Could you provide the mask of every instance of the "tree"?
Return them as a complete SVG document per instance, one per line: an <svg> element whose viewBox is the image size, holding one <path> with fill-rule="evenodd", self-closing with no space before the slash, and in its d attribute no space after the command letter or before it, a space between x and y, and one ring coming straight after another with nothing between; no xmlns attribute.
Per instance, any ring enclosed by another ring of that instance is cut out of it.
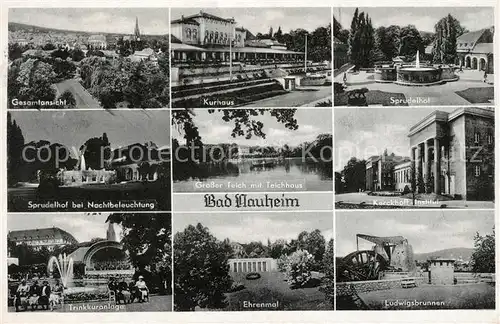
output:
<svg viewBox="0 0 500 324"><path fill-rule="evenodd" d="M175 310L182 311L193 311L197 305L202 308L222 308L226 306L224 293L230 289L233 281L229 275L228 254L228 245L217 240L202 224L198 223L196 226L190 225L183 231L175 234L174 239L174 270Z"/></svg>
<svg viewBox="0 0 500 324"><path fill-rule="evenodd" d="M74 96L72 92L68 90L67 90L63 92L58 98L59 101L65 101L64 108L75 108L76 106L76 101Z"/></svg>
<svg viewBox="0 0 500 324"><path fill-rule="evenodd" d="M335 293L334 257L334 243L333 239L330 239L327 246L324 256L323 261L323 272L325 275L322 279L322 283L320 289L320 291L324 293L327 300L329 300L333 308L334 305Z"/></svg>
<svg viewBox="0 0 500 324"><path fill-rule="evenodd" d="M293 288L297 288L305 286L311 278L311 272L313 256L307 251L303 250L298 250L293 253L287 258L286 263L286 275L288 284Z"/></svg>
<svg viewBox="0 0 500 324"><path fill-rule="evenodd" d="M471 257L472 264L472 268L473 272L478 273L495 273L495 229L493 228L492 234L486 234L485 236L481 236L477 231L474 237L474 251Z"/></svg>
<svg viewBox="0 0 500 324"><path fill-rule="evenodd" d="M283 34L281 28L281 26L279 26L278 30L276 32L273 37L274 37L275 40L281 43L282 43L283 38Z"/></svg>
<svg viewBox="0 0 500 324"><path fill-rule="evenodd" d="M349 46L348 51L349 60L358 67L369 67L373 63L375 39L374 38L374 30L372 26L371 19L363 12L359 13L358 8L356 8L351 24L351 28L348 43Z"/></svg>
<svg viewBox="0 0 500 324"><path fill-rule="evenodd" d="M109 215L106 221L115 224L119 224L122 228L123 232L121 242L129 254L130 259L133 265L140 268L145 266L154 264L167 266L170 270L171 250L171 215L167 213L152 214L128 213L114 213Z"/></svg>
<svg viewBox="0 0 500 324"><path fill-rule="evenodd" d="M79 48L75 48L71 53L71 57L73 61L78 62L79 62L85 58L85 55L83 51Z"/></svg>
<svg viewBox="0 0 500 324"><path fill-rule="evenodd" d="M460 24L460 22L450 14L449 14L437 22L435 26L435 43L433 49L433 61L436 63L451 64L455 63L457 56L456 47L457 49L457 39L465 30Z"/></svg>
<svg viewBox="0 0 500 324"><path fill-rule="evenodd" d="M17 75L15 75L15 86L18 90L17 96L16 94L10 94L20 100L27 101L41 100L42 101L53 101L56 96L56 91L52 87L52 83L54 83L57 75L54 71L53 67L49 64L33 58L30 58L21 63L18 70L16 68ZM38 107L34 106L26 106L26 108L51 108L47 106L42 106ZM22 108L21 106L17 106L14 108Z"/></svg>
<svg viewBox="0 0 500 324"><path fill-rule="evenodd" d="M22 150L24 146L24 137L21 129L13 119L9 111L7 114L7 178L7 182L9 186L10 186L18 182L19 180L18 174L19 166L23 164L22 155Z"/></svg>
<svg viewBox="0 0 500 324"><path fill-rule="evenodd" d="M80 148L80 150L84 150L84 155L87 169L99 170L104 168L106 161L108 161L111 155L111 151L110 144L105 133L104 133L102 137L96 138L98 137L88 139Z"/></svg>
<svg viewBox="0 0 500 324"><path fill-rule="evenodd" d="M305 249L313 256L314 260L318 265L318 269L321 267L319 265L323 259L325 251L325 246L326 242L324 237L319 229L315 229L315 230L307 234L305 241Z"/></svg>
<svg viewBox="0 0 500 324"><path fill-rule="evenodd" d="M270 244L269 247L269 257L276 259L280 258L282 255L286 254L286 241L282 239L278 239Z"/></svg>
<svg viewBox="0 0 500 324"><path fill-rule="evenodd" d="M342 171L342 175L345 181L346 191L349 192L356 192L360 190L364 190L366 182L365 176L366 168L366 164L365 160L359 160L354 157L352 157Z"/></svg>

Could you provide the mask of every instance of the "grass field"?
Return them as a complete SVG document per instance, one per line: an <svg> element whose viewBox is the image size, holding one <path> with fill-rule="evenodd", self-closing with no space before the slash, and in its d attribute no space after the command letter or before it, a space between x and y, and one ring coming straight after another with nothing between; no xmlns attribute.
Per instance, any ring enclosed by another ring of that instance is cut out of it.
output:
<svg viewBox="0 0 500 324"><path fill-rule="evenodd" d="M241 283L246 287L242 290L226 294L228 305L224 310L229 311L258 310L333 310L331 303L325 299L325 295L319 291L319 284L320 280L317 276L311 280L311 284L305 288L291 289L286 281L283 273L277 272L263 272L260 279L252 280L246 280L244 276L246 274L235 273L233 277L234 281ZM245 301L253 303L277 303L277 307L261 309L242 307Z"/></svg>
<svg viewBox="0 0 500 324"><path fill-rule="evenodd" d="M359 296L365 303L369 309L495 309L495 287L485 283L469 284L444 286L424 285L419 287L408 289L396 289L375 291L359 294ZM439 302L432 305L425 305L424 302ZM389 302L394 302L396 301L400 303L397 305L388 305ZM409 304L414 301L414 304Z"/></svg>

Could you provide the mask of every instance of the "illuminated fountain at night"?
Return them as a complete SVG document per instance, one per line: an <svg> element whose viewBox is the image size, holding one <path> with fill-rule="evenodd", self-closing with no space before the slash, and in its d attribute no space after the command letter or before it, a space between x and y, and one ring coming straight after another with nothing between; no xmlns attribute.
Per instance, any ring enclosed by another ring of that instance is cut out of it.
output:
<svg viewBox="0 0 500 324"><path fill-rule="evenodd" d="M451 81L455 81L459 79L454 73L454 68L451 66L445 66L443 65L435 66L428 64L421 65L420 62L419 52L417 49L415 64L392 64L388 63L375 65L375 81L382 83L394 83L407 86L428 86L440 84Z"/></svg>

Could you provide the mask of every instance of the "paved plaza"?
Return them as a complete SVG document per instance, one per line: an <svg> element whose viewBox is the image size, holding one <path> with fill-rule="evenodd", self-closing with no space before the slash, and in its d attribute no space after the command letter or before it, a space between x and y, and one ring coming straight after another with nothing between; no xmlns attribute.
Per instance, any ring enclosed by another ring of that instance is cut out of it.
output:
<svg viewBox="0 0 500 324"><path fill-rule="evenodd" d="M491 88L493 92L494 84L493 86L494 74L488 74L487 83L483 82L483 72L475 70L465 70L462 72L456 72L459 80L438 85L430 86L406 86L393 83L377 83L374 79L374 73L370 73L363 71L356 73L347 73L347 87L345 91L356 89L366 88L371 91L377 90L390 93L403 94L407 100L410 98L417 99L415 98L425 99L421 102L412 102L411 106L457 105L469 105L473 104L477 106L494 104L493 100L490 100L485 97L479 99L479 102L470 102L456 92L474 88ZM343 83L344 74L340 73L335 78L335 82ZM389 102L384 105L396 105Z"/></svg>

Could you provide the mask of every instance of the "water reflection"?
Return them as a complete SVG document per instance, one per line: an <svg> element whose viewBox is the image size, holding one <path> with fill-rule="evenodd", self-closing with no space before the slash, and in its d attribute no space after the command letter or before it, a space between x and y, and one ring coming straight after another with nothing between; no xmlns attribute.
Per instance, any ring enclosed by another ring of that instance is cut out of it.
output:
<svg viewBox="0 0 500 324"><path fill-rule="evenodd" d="M301 181L305 183L305 190L312 191L331 191L333 183L333 170L331 162L319 162L312 159L292 158L288 159L251 159L228 161L216 163L209 163L193 164L174 162L174 190L179 192L194 191L201 191L194 189L194 182L220 180L244 182L273 181Z"/></svg>

